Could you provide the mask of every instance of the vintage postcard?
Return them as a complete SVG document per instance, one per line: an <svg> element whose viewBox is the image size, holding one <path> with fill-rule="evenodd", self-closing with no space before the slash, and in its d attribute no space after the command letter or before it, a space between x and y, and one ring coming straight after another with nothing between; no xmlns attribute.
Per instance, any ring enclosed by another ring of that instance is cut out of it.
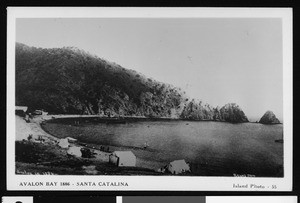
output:
<svg viewBox="0 0 300 203"><path fill-rule="evenodd" d="M7 68L7 190L86 190L109 191L284 191L292 191L292 147L293 133L292 120L292 9L288 8L81 8L29 8L9 7L8 11Z"/></svg>

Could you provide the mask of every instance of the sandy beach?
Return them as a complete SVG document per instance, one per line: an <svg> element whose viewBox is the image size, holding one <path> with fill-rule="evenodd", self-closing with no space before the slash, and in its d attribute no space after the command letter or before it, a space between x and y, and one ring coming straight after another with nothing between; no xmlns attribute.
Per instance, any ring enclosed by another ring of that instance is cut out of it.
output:
<svg viewBox="0 0 300 203"><path fill-rule="evenodd" d="M45 136L52 139L56 140L58 139L46 132L41 128L41 124L42 122L56 118L69 118L88 117L98 117L100 116L86 115L54 115L56 116L50 115L39 115L29 119L30 121L28 124L25 120L25 119L19 116L16 116L16 140L20 141L24 139L27 139L29 135L30 134L34 136Z"/></svg>
<svg viewBox="0 0 300 203"><path fill-rule="evenodd" d="M109 156L112 152L107 152L97 149L94 145L77 142L69 142L67 147L61 147L59 143L61 139L55 137L43 130L41 126L45 121L57 118L68 118L87 117L91 117L90 115L86 116L72 115L39 115L29 119L31 122L26 122L24 118L16 115L16 174L70 174L87 175L112 174L116 175L131 174L141 174L145 175L158 174L151 169L135 167L127 167L123 168L117 167L109 163ZM92 152L93 156L89 158L85 158L81 157L80 149L82 148L88 149Z"/></svg>

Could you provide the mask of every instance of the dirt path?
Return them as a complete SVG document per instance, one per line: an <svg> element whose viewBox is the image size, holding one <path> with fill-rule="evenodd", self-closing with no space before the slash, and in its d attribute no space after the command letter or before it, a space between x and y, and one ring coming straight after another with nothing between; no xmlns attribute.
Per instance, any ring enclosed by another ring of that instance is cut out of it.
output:
<svg viewBox="0 0 300 203"><path fill-rule="evenodd" d="M19 141L23 140L23 139L27 140L30 134L35 137L40 135L41 136L46 136L53 139L58 139L47 133L40 127L40 123L42 122L42 118L39 117L39 118L30 119L31 122L29 123L26 122L22 117L16 116L16 140Z"/></svg>

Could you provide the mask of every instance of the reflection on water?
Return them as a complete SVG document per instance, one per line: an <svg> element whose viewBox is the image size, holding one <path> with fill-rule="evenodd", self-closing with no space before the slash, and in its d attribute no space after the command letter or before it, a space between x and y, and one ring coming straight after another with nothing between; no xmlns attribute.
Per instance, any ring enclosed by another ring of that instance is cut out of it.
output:
<svg viewBox="0 0 300 203"><path fill-rule="evenodd" d="M47 131L58 137L66 137L70 136L78 139L84 142L120 147L124 150L131 150L138 157L137 166L152 168L159 168L174 160L183 159L190 163L196 175L243 175L268 176L282 176L283 171L282 167L283 163L283 144L274 141L282 138L283 130L283 125L264 125L251 123L235 124L216 122L163 121L146 121L144 122L132 122L124 124L86 123L77 126L58 123L48 123L44 126ZM144 150L145 143L149 146Z"/></svg>

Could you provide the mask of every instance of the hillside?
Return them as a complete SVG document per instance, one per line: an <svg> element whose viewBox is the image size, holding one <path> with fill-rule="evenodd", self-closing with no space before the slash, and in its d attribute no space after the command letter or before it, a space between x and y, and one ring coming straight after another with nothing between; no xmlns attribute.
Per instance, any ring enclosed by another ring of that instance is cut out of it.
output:
<svg viewBox="0 0 300 203"><path fill-rule="evenodd" d="M45 109L51 113L92 114L111 114L161 117L171 115L171 113L176 114L183 100L183 96L179 89L173 87L153 80L142 75L133 70L126 69L117 64L113 63L107 61L76 48L68 47L64 48L44 49L31 47L18 43L16 45L16 105L26 105L34 109L38 108Z"/></svg>
<svg viewBox="0 0 300 203"><path fill-rule="evenodd" d="M27 106L31 109L44 109L50 113L55 114L85 114L117 116L169 117L196 120L216 120L234 122L247 122L248 120L240 108L234 104L228 104L220 109L211 107L207 104L203 106L200 101L199 105L194 100L189 101L183 91L178 88L151 79L133 70L124 68L117 64L108 61L73 47L55 48L47 49L31 47L20 43L16 43L16 105L23 105Z"/></svg>

